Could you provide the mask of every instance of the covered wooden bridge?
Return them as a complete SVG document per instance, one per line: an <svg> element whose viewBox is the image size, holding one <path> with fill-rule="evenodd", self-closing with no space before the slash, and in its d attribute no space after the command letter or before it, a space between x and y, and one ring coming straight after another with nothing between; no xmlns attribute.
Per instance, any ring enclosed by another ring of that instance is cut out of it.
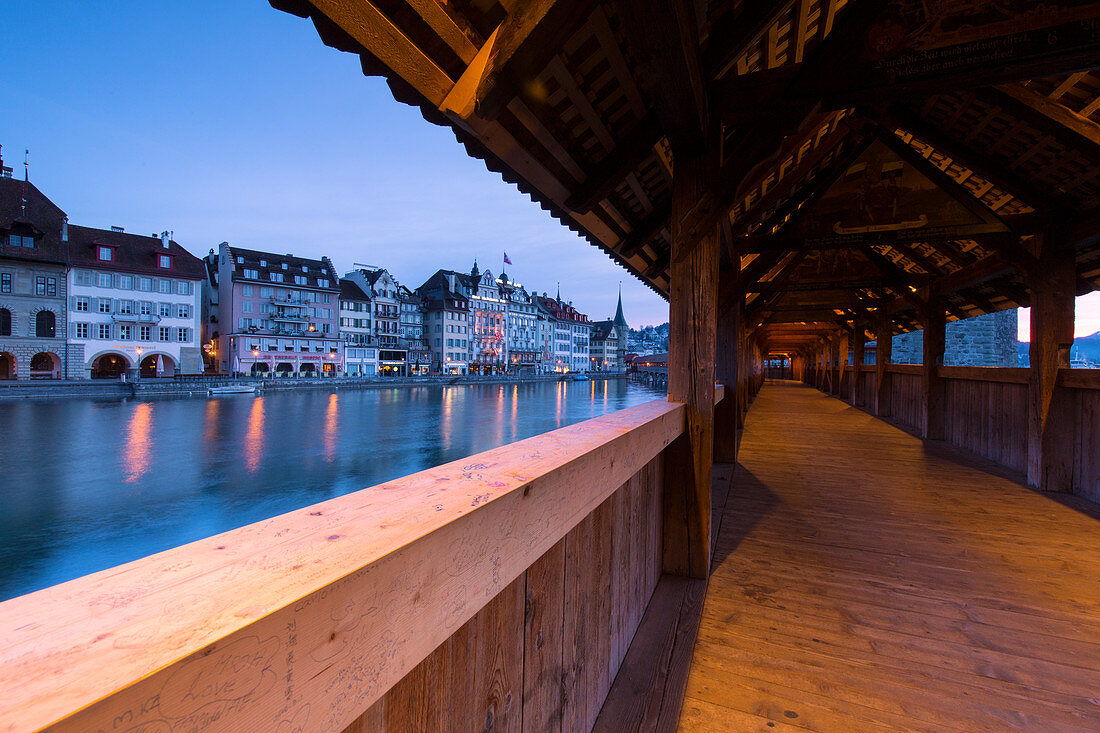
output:
<svg viewBox="0 0 1100 733"><path fill-rule="evenodd" d="M9 730L485 730L1095 730L1100 729L1100 521L1093 501L1100 500L1100 379L1068 367L1076 296L1100 283L1100 3L1071 0L792 0L272 0L273 6L311 19L325 44L361 56L364 73L385 76L397 100L419 106L428 122L450 126L467 150L670 301L669 399L609 415L0 604L0 720ZM1032 307L1029 369L944 367L945 323L1018 306ZM923 365L890 365L891 337L923 330ZM766 357L789 358L795 380L762 384Z"/></svg>

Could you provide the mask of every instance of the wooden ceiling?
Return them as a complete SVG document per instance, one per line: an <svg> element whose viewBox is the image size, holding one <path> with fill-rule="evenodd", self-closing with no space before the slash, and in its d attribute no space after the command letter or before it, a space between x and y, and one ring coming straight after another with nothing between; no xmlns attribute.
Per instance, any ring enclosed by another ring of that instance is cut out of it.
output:
<svg viewBox="0 0 1100 733"><path fill-rule="evenodd" d="M842 329L888 317L895 333L918 328L917 311L933 289L952 320L1030 304L1025 277L1035 235L1056 229L1076 250L1079 295L1100 285L1100 55L1100 1L954 0L933 5L913 0L468 0L270 0L274 7L312 19L324 43L361 56L364 74L385 76L396 99L419 107L427 121L450 126L469 152L662 295L669 294L671 185L676 153L715 152L714 176L703 199L682 227L720 227L724 245L722 268L739 270L749 320L767 350L794 352ZM952 207L969 213L938 227L935 220ZM914 218L920 202L932 207L930 219Z"/></svg>

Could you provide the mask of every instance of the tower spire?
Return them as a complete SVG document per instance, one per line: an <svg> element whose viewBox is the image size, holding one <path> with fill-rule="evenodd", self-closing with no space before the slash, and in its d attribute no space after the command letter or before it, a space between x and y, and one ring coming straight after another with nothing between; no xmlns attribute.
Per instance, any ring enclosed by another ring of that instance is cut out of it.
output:
<svg viewBox="0 0 1100 733"><path fill-rule="evenodd" d="M625 335L629 328L624 315L621 294L621 280L619 286L619 290L616 313L613 321L617 329L621 333L621 337Z"/></svg>

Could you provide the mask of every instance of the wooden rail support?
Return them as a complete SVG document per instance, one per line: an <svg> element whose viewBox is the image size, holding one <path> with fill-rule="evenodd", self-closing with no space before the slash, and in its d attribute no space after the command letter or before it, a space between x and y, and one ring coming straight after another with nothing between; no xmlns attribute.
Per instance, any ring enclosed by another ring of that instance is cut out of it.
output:
<svg viewBox="0 0 1100 733"><path fill-rule="evenodd" d="M922 438L929 440L942 440L944 436L944 422L946 395L945 384L939 373L944 358L946 329L945 311L936 300L932 299L927 308L923 309L922 318L924 325L923 333L922 388L923 425Z"/></svg>
<svg viewBox="0 0 1100 733"><path fill-rule="evenodd" d="M840 383L843 366L842 368L840 357L841 351L841 337L836 337L830 341L829 350L830 373L829 388L829 395L839 395L841 391Z"/></svg>
<svg viewBox="0 0 1100 733"><path fill-rule="evenodd" d="M1043 237L1037 269L1029 273L1029 286L1031 291L1029 404L1027 477L1030 485L1045 491L1069 492L1072 488L1074 428L1072 402L1066 388L1058 386L1058 369L1069 367L1069 356L1073 341L1074 325L1075 269L1073 251L1054 233Z"/></svg>
<svg viewBox="0 0 1100 733"><path fill-rule="evenodd" d="M892 356L892 324L888 318L884 318L876 324L876 388L874 410L874 414L879 417L886 417L892 415L890 398L892 387L892 376L888 369Z"/></svg>
<svg viewBox="0 0 1100 733"><path fill-rule="evenodd" d="M850 384L850 403L854 406L858 406L861 394L862 370L865 354L865 328L861 322L857 322L852 333L852 343L853 363Z"/></svg>
<svg viewBox="0 0 1100 733"><path fill-rule="evenodd" d="M668 490L664 494L664 570L669 574L703 578L708 576L710 559L710 490L713 449L716 333L716 308L718 293L719 241L717 227L701 232L695 241L682 226L705 191L709 181L707 159L695 156L677 156L673 185L673 199L670 301L669 399L687 404L686 432L670 449L665 465Z"/></svg>
<svg viewBox="0 0 1100 733"><path fill-rule="evenodd" d="M722 272L719 278L719 305L717 315L716 375L717 381L726 387L724 397L715 408L714 462L732 463L736 461L741 426L743 397L742 376L744 372L740 365L744 359L741 339L740 312L744 297L737 289L737 273L731 269Z"/></svg>

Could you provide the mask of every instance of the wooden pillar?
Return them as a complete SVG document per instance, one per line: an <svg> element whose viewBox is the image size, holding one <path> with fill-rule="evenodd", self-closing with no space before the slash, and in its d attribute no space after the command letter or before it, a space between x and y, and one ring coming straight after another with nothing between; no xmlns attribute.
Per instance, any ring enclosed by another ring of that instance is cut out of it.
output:
<svg viewBox="0 0 1100 733"><path fill-rule="evenodd" d="M1057 386L1058 370L1068 367L1074 332L1075 263L1073 253L1058 234L1052 233L1043 236L1037 270L1027 273L1031 293L1029 402L1027 475L1029 484L1044 491L1072 492L1073 466L1074 418L1071 399L1065 388Z"/></svg>
<svg viewBox="0 0 1100 733"><path fill-rule="evenodd" d="M744 299L743 294L737 291L737 271L724 270L719 276L716 348L716 365L717 381L726 387L724 399L716 406L714 434L714 462L735 463L739 444L743 391L740 365L743 360L742 347L740 341L740 306Z"/></svg>
<svg viewBox="0 0 1100 733"><path fill-rule="evenodd" d="M830 372L829 395L840 395L840 382L842 366L840 357L841 349L841 337L835 337L830 343Z"/></svg>
<svg viewBox="0 0 1100 733"><path fill-rule="evenodd" d="M865 329L862 323L856 321L852 339L853 364L850 385L850 402L854 407L859 404L862 375L862 368L864 360L865 338Z"/></svg>
<svg viewBox="0 0 1100 733"><path fill-rule="evenodd" d="M713 452L715 361L719 248L717 230L705 231L693 240L681 225L708 185L707 165L704 158L678 154L673 181L670 307L669 399L687 404L686 431L666 452L663 515L664 538L663 569L668 574L704 578L708 576L710 559L710 474Z"/></svg>
<svg viewBox="0 0 1100 733"><path fill-rule="evenodd" d="M874 415L881 417L891 416L891 386L892 374L886 370L892 359L892 323L890 319L884 317L876 324L876 391L874 409Z"/></svg>
<svg viewBox="0 0 1100 733"><path fill-rule="evenodd" d="M939 371L942 366L945 349L945 330L946 326L945 313L941 305L934 299L924 311L922 376L923 388L922 392L924 419L922 438L932 440L941 440L944 436L944 420L946 405L946 394L945 385Z"/></svg>

